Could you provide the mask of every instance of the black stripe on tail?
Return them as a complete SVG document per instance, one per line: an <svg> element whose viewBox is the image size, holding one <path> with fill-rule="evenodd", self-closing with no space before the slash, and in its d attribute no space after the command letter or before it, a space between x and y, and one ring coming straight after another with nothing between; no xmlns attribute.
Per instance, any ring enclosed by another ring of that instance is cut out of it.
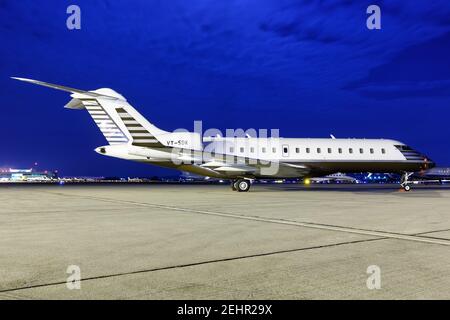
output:
<svg viewBox="0 0 450 320"><path fill-rule="evenodd" d="M132 138L132 145L136 146L156 148L166 147L160 143L156 138L136 120L123 108L116 108L116 111L126 127L130 134Z"/></svg>

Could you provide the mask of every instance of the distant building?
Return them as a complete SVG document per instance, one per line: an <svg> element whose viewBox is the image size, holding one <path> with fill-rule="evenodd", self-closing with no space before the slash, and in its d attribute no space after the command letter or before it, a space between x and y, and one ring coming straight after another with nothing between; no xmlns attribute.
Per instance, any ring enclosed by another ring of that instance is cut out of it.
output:
<svg viewBox="0 0 450 320"><path fill-rule="evenodd" d="M46 181L53 180L58 178L57 172L49 171L35 171L32 169L16 169L9 168L5 169L0 169L0 182L19 182Z"/></svg>

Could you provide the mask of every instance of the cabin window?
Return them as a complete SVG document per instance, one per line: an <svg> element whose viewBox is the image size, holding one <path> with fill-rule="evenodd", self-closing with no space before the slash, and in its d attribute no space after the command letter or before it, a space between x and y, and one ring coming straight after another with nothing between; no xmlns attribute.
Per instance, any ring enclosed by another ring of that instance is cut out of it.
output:
<svg viewBox="0 0 450 320"><path fill-rule="evenodd" d="M296 153L300 153L300 148L297 148L295 149Z"/></svg>
<svg viewBox="0 0 450 320"><path fill-rule="evenodd" d="M372 148L370 148L370 153L373 154L374 154L374 149Z"/></svg>
<svg viewBox="0 0 450 320"><path fill-rule="evenodd" d="M338 148L338 153L342 154L342 148Z"/></svg>
<svg viewBox="0 0 450 320"><path fill-rule="evenodd" d="M320 154L321 152L321 148L317 148L317 153Z"/></svg>
<svg viewBox="0 0 450 320"><path fill-rule="evenodd" d="M242 153L244 153L244 148L242 146L240 149L241 154Z"/></svg>
<svg viewBox="0 0 450 320"><path fill-rule="evenodd" d="M349 153L352 154L353 153L353 149L351 148L349 148Z"/></svg>
<svg viewBox="0 0 450 320"><path fill-rule="evenodd" d="M230 147L229 151L230 149L230 153L233 153L234 152L234 148L232 147Z"/></svg>
<svg viewBox="0 0 450 320"><path fill-rule="evenodd" d="M287 154L288 152L288 148L286 147L283 148L283 153Z"/></svg>
<svg viewBox="0 0 450 320"><path fill-rule="evenodd" d="M310 148L306 148L306 153L310 153Z"/></svg>
<svg viewBox="0 0 450 320"><path fill-rule="evenodd" d="M266 153L266 148L264 147L262 147L262 153Z"/></svg>
<svg viewBox="0 0 450 320"><path fill-rule="evenodd" d="M386 151L383 147L381 150L383 155L384 153L385 155Z"/></svg>
<svg viewBox="0 0 450 320"><path fill-rule="evenodd" d="M328 153L332 153L332 149L330 148L328 148Z"/></svg>
<svg viewBox="0 0 450 320"><path fill-rule="evenodd" d="M254 153L254 147L251 147L250 150L251 153Z"/></svg>
<svg viewBox="0 0 450 320"><path fill-rule="evenodd" d="M364 152L363 148L360 148L359 150L360 154L363 154Z"/></svg>
<svg viewBox="0 0 450 320"><path fill-rule="evenodd" d="M276 153L276 148L274 148L276 147L272 148L272 152L275 153Z"/></svg>

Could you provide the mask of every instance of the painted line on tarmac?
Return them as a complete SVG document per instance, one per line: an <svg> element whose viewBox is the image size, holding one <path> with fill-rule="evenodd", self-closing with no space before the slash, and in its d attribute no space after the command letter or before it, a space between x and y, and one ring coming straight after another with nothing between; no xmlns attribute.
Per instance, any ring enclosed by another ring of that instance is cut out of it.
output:
<svg viewBox="0 0 450 320"><path fill-rule="evenodd" d="M82 278L80 281L82 283L88 281L131 275L138 274L149 273L159 271L198 266L216 263L255 258L290 253L340 246L382 240L387 238L372 238L370 239L365 239L342 242L320 245L308 247L289 249L266 252L232 257L216 259L169 266L145 269L118 273L94 276ZM16 291L54 286L67 284L67 281L57 281L48 283L38 284L0 290L0 294L10 293ZM9 295L10 298L15 298L20 296L13 295Z"/></svg>
<svg viewBox="0 0 450 320"><path fill-rule="evenodd" d="M55 194L72 197L77 197L124 204L132 204L139 206L163 209L181 212L185 212L215 216L253 221L270 223L294 226L333 231L348 233L385 238L418 242L441 245L450 246L450 240L442 238L433 238L424 236L404 234L400 233L381 231L331 225L308 222L304 222L292 220L278 219L255 216L250 216L239 214L227 213L204 210L200 210L188 208L157 204L107 198L102 197L84 196L71 195L62 193L58 193L48 192Z"/></svg>

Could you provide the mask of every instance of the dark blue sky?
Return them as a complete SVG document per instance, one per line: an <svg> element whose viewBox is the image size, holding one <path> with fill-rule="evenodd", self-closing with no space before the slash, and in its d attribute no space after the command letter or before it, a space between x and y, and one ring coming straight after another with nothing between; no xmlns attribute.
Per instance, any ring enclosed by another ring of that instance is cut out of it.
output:
<svg viewBox="0 0 450 320"><path fill-rule="evenodd" d="M66 1L0 0L0 90L2 114L0 129L2 140L0 166L29 167L36 161L44 168L61 170L62 175L148 175L173 173L150 166L99 156L92 149L107 143L86 112L62 109L69 97L64 93L11 80L10 76L26 77L89 90L108 86L121 93L154 124L166 130L181 128L193 129L193 120L203 120L204 127L225 128L279 128L283 137L327 137L331 133L338 137L393 138L409 144L427 154L441 165L450 165L449 139L450 135L450 5L449 1L366 1L198 0L153 1L149 0L78 0ZM71 4L79 4L82 14L82 30L71 31L66 28L66 7ZM382 30L366 29L366 7L371 4L380 5L382 14Z"/></svg>

